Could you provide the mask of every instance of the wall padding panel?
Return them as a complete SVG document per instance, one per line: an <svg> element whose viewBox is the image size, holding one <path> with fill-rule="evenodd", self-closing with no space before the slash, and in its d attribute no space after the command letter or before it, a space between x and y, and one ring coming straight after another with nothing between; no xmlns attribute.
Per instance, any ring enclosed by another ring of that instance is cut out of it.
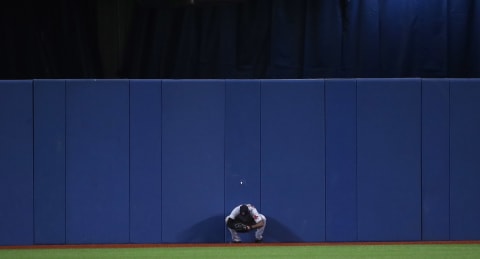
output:
<svg viewBox="0 0 480 259"><path fill-rule="evenodd" d="M256 206L260 206L260 84L260 80L227 80L226 85L226 105L225 128L225 215L228 215L235 206L245 203L250 203ZM229 231L225 229L227 237L226 240L230 242L231 236ZM247 241L247 237L253 240L253 235L245 235L243 241Z"/></svg>
<svg viewBox="0 0 480 259"><path fill-rule="evenodd" d="M225 201L226 209L225 213L229 214L234 207L242 203L250 203L258 206L260 203L260 84L260 80L228 80L226 86L225 156Z"/></svg>
<svg viewBox="0 0 480 259"><path fill-rule="evenodd" d="M33 131L32 98L32 81L21 80L13 81L0 81L0 200L0 245L31 245L33 242L33 171Z"/></svg>
<svg viewBox="0 0 480 259"><path fill-rule="evenodd" d="M441 79L423 79L422 82L422 240L449 240L449 219L450 215L449 206L450 199L449 180L449 125L449 81Z"/></svg>
<svg viewBox="0 0 480 259"><path fill-rule="evenodd" d="M325 81L326 123L326 198L326 241L355 241L357 238L357 218L356 197L357 193L356 162L356 80L338 80L333 79Z"/></svg>
<svg viewBox="0 0 480 259"><path fill-rule="evenodd" d="M359 241L376 241L421 240L421 88L420 79L358 79L357 84L357 175L358 237Z"/></svg>
<svg viewBox="0 0 480 259"><path fill-rule="evenodd" d="M65 80L34 80L34 87L34 190L35 244L65 244Z"/></svg>
<svg viewBox="0 0 480 259"><path fill-rule="evenodd" d="M130 241L133 243L160 243L162 231L161 225L162 219L162 202L161 173L162 157L161 153L162 133L161 98L162 84L162 80L131 80L130 83Z"/></svg>
<svg viewBox="0 0 480 259"><path fill-rule="evenodd" d="M224 160L225 97L225 82L221 80L164 80L162 84L162 215L162 240L166 243L185 242L189 243L214 242L224 242L224 198L225 192Z"/></svg>
<svg viewBox="0 0 480 259"><path fill-rule="evenodd" d="M450 131L450 237L454 240L467 240L480 239L480 223L478 219L480 218L480 189L478 185L480 182L480 133L480 79L452 79L450 83L450 117L451 124Z"/></svg>
<svg viewBox="0 0 480 259"><path fill-rule="evenodd" d="M87 243L129 243L129 80L67 80L66 85L66 209L66 240L68 244Z"/></svg>
<svg viewBox="0 0 480 259"><path fill-rule="evenodd" d="M261 94L261 210L267 217L267 226L269 234L265 236L266 240L283 242L296 241L316 242L325 240L325 137L324 86L324 80L263 80Z"/></svg>

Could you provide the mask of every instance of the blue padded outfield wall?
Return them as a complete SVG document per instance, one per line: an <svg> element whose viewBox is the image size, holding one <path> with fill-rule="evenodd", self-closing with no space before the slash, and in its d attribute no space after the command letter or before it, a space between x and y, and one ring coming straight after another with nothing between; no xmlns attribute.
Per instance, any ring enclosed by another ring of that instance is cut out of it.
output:
<svg viewBox="0 0 480 259"><path fill-rule="evenodd" d="M252 203L268 218L264 242L424 241L447 240L480 240L480 158L480 79L406 79L227 80L99 80L89 79L0 81L0 245L71 244L223 243L231 240L224 221L226 215L239 203ZM242 235L246 241L252 241L253 235Z"/></svg>

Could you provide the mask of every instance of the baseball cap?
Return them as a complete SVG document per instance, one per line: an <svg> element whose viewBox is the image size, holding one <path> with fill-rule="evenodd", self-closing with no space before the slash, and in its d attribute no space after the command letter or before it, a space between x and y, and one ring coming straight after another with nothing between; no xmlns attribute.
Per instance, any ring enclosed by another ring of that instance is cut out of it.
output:
<svg viewBox="0 0 480 259"><path fill-rule="evenodd" d="M240 215L245 216L249 214L249 210L247 205L241 205L240 210Z"/></svg>

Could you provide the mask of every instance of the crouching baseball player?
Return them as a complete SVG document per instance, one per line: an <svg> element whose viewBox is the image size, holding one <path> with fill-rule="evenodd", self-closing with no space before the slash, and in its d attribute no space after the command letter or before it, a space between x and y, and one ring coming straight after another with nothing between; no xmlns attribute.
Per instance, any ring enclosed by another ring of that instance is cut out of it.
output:
<svg viewBox="0 0 480 259"><path fill-rule="evenodd" d="M255 242L258 243L262 242L263 238L263 234L265 229L266 223L266 217L258 212L254 206L250 204L242 204L234 208L229 215L225 219L227 226L231 234L233 243L241 243L241 239L238 233L245 233L255 229Z"/></svg>

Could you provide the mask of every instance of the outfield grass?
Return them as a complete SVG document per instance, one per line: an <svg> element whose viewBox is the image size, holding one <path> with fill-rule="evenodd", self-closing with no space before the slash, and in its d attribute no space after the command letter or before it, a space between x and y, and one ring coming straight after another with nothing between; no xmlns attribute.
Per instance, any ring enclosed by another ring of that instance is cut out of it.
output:
<svg viewBox="0 0 480 259"><path fill-rule="evenodd" d="M364 259L393 258L426 259L426 258L447 259L480 258L480 244L410 244L408 245L354 245L314 246L251 246L201 247L166 247L144 248L68 248L52 249L48 248L36 249L0 249L0 259L7 259L51 259L60 258L64 259L75 258L96 259L94 258L109 259L138 258L206 258L210 259L263 258L282 258L305 259L310 258L349 259L366 258Z"/></svg>

